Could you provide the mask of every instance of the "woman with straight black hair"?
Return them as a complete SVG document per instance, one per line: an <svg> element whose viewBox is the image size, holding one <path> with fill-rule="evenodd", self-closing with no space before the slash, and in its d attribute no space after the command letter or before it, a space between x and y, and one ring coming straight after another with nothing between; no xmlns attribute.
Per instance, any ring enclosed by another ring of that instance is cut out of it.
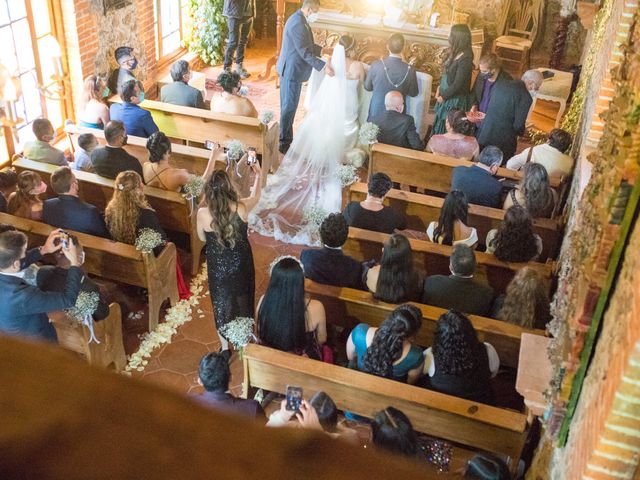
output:
<svg viewBox="0 0 640 480"><path fill-rule="evenodd" d="M469 460L464 474L462 478L465 480L509 480L512 478L508 468L504 461L492 455L485 453L478 453Z"/></svg>
<svg viewBox="0 0 640 480"><path fill-rule="evenodd" d="M468 204L465 194L461 191L457 190L453 190L447 194L441 209L438 222L431 222L427 229L427 235L432 242L447 245L463 244L468 246L473 249L478 243L477 229L467 226Z"/></svg>
<svg viewBox="0 0 640 480"><path fill-rule="evenodd" d="M385 243L380 264L372 267L365 273L365 282L368 289L374 294L374 298L389 303L400 303L408 301L418 301L420 297L421 281L419 273L414 270L412 250L408 238L401 234L392 234Z"/></svg>
<svg viewBox="0 0 640 480"><path fill-rule="evenodd" d="M416 458L419 449L417 437L409 419L402 411L390 406L376 414L372 423L372 439L375 446L392 453L412 458Z"/></svg>
<svg viewBox="0 0 640 480"><path fill-rule="evenodd" d="M325 311L321 302L309 298L304 292L304 274L302 265L296 257L286 256L277 259L272 265L270 281L265 294L259 301L257 310L258 334L262 344L283 351L307 356L314 359L322 360L322 346L326 341L327 337Z"/></svg>
<svg viewBox="0 0 640 480"><path fill-rule="evenodd" d="M378 328L372 327L365 323L361 323L352 330L347 342L347 357L358 370L382 377L413 384L418 380L422 370L423 358L420 348L411 343L421 325L422 317L420 309L410 304L404 304L397 307Z"/></svg>

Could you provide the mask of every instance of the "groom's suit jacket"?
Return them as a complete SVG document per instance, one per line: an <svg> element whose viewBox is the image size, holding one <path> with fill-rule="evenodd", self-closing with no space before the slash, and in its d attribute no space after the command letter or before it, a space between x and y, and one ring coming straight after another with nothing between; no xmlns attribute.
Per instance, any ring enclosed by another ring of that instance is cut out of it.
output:
<svg viewBox="0 0 640 480"><path fill-rule="evenodd" d="M373 63L367 75L363 85L366 90L373 92L368 115L369 120L385 111L385 96L390 91L399 91L406 100L406 96L413 97L417 96L419 92L416 70L401 59L397 57L387 57Z"/></svg>
<svg viewBox="0 0 640 480"><path fill-rule="evenodd" d="M292 81L301 83L307 81L310 77L311 72L313 68L319 71L324 68L325 62L318 57L321 53L321 47L314 44L312 32L310 27L305 17L299 9L286 22L283 34L283 39L281 49L276 66L277 73L283 78Z"/></svg>

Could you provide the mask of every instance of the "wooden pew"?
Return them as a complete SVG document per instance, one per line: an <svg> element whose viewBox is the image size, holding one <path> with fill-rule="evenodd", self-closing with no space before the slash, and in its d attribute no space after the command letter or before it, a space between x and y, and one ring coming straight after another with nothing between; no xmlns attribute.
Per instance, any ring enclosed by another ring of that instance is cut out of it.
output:
<svg viewBox="0 0 640 480"><path fill-rule="evenodd" d="M440 211L444 202L443 198L400 190L393 189L388 192L384 204L405 215L408 229L425 232L430 222L439 220ZM544 219L540 218L533 221L534 232L542 237L543 249L539 260L544 261L548 258L556 258L559 249L562 241L562 225L560 221L555 219ZM470 204L468 214L468 224L477 229L480 244L484 244L488 231L500 226L504 217L505 210ZM365 199L367 194L367 183L356 183L350 186L349 195L349 201L361 201Z"/></svg>
<svg viewBox="0 0 640 480"><path fill-rule="evenodd" d="M153 187L144 186L144 192L152 208L157 212L161 225L166 229L187 234L189 237L190 249L192 256L191 273L195 274L199 271L201 249L205 245L199 238L196 231L197 223L196 217L197 209L190 200L185 199L181 194ZM73 171L79 183L80 198L87 202L96 206L100 211L104 212L106 206L112 197L114 189L114 181L93 173L78 171ZM51 187L50 176L59 167L21 158L13 161L13 165L18 172L26 170L37 172L45 183L49 186L47 194L51 197L55 195Z"/></svg>
<svg viewBox="0 0 640 480"><path fill-rule="evenodd" d="M90 364L105 368L113 368L117 371L122 371L126 365L126 357L123 343L121 313L120 305L112 302L109 307L109 316L101 321L93 321L93 329L95 336L100 343L90 342L90 333L88 328L62 311L49 313L49 317L56 330L58 338L58 343L61 347L78 353L85 357Z"/></svg>
<svg viewBox="0 0 640 480"><path fill-rule="evenodd" d="M416 431L474 448L506 456L513 473L516 468L529 431L526 415L518 412L477 403L410 385L283 352L255 344L248 344L243 351L244 380L243 385L243 397L247 397L252 389L260 388L285 394L287 384L302 387L307 397L319 390L326 392L334 401L339 409L370 417L389 406L397 408L407 415Z"/></svg>
<svg viewBox="0 0 640 480"><path fill-rule="evenodd" d="M492 254L481 252L475 252L477 264L475 277L488 284L495 290L496 294L504 293L507 286L517 271L524 266L529 266L536 270L550 286L553 273L554 262L541 263L535 262L522 263L504 262L498 259ZM453 250L451 246L441 245L425 240L409 239L413 254L414 264L417 269L429 275L441 274L450 275L449 260ZM360 261L367 261L373 259L379 260L382 254L382 248L389 235L387 234L350 227L347 241L343 247L344 253Z"/></svg>
<svg viewBox="0 0 640 480"><path fill-rule="evenodd" d="M358 323L363 322L373 326L379 326L397 306L375 299L370 292L321 284L305 279L305 291L314 298L322 302L325 307L327 322L351 330ZM496 348L502 364L512 368L517 368L519 359L520 340L523 333L535 334L545 336L545 331L528 329L502 321L476 315L467 315L477 332L480 340L490 343ZM437 319L448 310L430 305L410 302L422 310L422 325L416 336L416 343L426 348L432 346Z"/></svg>
<svg viewBox="0 0 640 480"><path fill-rule="evenodd" d="M139 105L150 112L156 124L168 137L197 142L208 140L218 141L224 145L231 140L239 140L247 147L255 147L257 153L262 156L262 167L265 173L276 170L279 162L278 142L279 138L279 124L275 122L265 126L258 118L229 115L216 113L206 110L149 100L146 100ZM109 103L122 103L120 97L116 95L109 99Z"/></svg>
<svg viewBox="0 0 640 480"><path fill-rule="evenodd" d="M170 241L156 258L153 253L144 253L137 250L134 246L68 230L77 237L82 245L85 256L85 262L83 267L89 274L126 284L145 288L148 292L149 318L149 331L154 330L159 322L160 310L163 302L168 299L173 307L179 300L176 278L176 247ZM55 228L47 224L6 214L0 212L0 223L10 224L27 235L31 244L41 245Z"/></svg>

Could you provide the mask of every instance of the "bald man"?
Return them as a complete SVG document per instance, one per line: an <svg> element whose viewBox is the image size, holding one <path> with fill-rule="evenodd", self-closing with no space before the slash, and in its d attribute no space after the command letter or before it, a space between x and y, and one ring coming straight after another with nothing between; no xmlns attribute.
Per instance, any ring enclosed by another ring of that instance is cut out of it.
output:
<svg viewBox="0 0 640 480"><path fill-rule="evenodd" d="M413 117L404 113L404 96L398 91L389 91L385 97L385 111L372 117L369 121L375 124L380 128L380 133L378 137L378 142L400 147L423 151L425 147L423 140L418 135Z"/></svg>

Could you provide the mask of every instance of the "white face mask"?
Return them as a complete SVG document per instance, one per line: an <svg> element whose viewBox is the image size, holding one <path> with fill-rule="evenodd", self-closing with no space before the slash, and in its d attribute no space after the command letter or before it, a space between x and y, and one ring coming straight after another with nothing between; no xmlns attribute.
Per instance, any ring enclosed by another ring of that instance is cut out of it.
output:
<svg viewBox="0 0 640 480"><path fill-rule="evenodd" d="M532 98L535 98L538 94L538 90L529 90L529 92Z"/></svg>
<svg viewBox="0 0 640 480"><path fill-rule="evenodd" d="M309 14L309 16L307 18L308 23L313 23L317 21L318 19L318 13L314 13L316 12Z"/></svg>

